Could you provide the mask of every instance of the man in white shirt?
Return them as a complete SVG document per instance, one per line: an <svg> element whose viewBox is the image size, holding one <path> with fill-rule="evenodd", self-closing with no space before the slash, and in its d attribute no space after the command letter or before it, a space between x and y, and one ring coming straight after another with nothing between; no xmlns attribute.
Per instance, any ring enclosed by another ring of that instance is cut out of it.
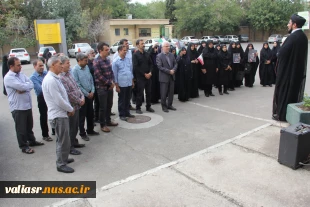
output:
<svg viewBox="0 0 310 207"><path fill-rule="evenodd" d="M4 79L4 83L6 90L10 107L10 111L15 122L15 127L19 146L23 153L30 154L34 153L33 149L29 148L29 146L39 146L45 143L37 142L32 130L33 128L32 102L30 92L34 86L32 82L26 75L21 72L21 63L19 59L15 57L10 57L8 61L9 72L5 75Z"/></svg>
<svg viewBox="0 0 310 207"><path fill-rule="evenodd" d="M45 100L48 107L48 117L51 124L55 129L56 135L56 151L57 159L56 163L58 172L71 173L75 170L66 165L74 161L75 160L69 157L70 147L71 145L69 133L69 121L68 116L73 116L75 112L69 101L67 93L58 75L62 72L62 64L59 57L53 56L48 61L49 72L45 77L42 84L42 89Z"/></svg>

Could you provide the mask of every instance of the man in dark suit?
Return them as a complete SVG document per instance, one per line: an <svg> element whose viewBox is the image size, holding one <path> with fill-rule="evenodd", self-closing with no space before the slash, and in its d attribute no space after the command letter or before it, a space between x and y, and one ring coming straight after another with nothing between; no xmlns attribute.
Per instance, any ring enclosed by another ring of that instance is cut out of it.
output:
<svg viewBox="0 0 310 207"><path fill-rule="evenodd" d="M162 45L162 53L158 54L156 60L157 65L159 70L159 76L160 88L161 100L162 110L165 112L169 112L168 109L173 110L177 110L172 105L173 102L174 90L175 73L177 69L177 63L175 58L173 54L169 52L170 46L169 42L164 42ZM168 96L168 106L166 100L167 94Z"/></svg>

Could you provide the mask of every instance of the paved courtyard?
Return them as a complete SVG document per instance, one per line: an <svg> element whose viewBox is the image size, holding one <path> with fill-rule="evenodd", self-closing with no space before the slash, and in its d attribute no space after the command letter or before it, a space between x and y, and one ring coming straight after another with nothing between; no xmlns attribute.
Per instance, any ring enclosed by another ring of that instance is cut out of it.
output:
<svg viewBox="0 0 310 207"><path fill-rule="evenodd" d="M102 199L78 204L82 206L100 206L99 202L104 200L106 205L102 206L273 206L290 206L284 202L276 202L281 196L277 197L277 192L283 190L283 186L272 183L269 191L263 189L270 187L265 184L277 178L277 173L286 172L293 180L298 175L303 176L304 180L309 180L309 174L308 170L292 171L283 167L277 168L276 155L280 128L288 125L284 123L276 123L271 120L271 110L274 87L262 87L259 83L259 77L257 72L255 86L251 88L241 87L227 95L220 96L214 87L213 91L215 97L206 98L200 90L200 98L193 99L185 103L179 102L175 95L174 104L178 111L162 112L160 104L154 105L155 114L143 114L152 118L147 124L133 124L121 122L117 115L113 117L117 122L121 123L119 127L111 127L111 133L106 134L100 131L98 124L94 129L101 132L99 136L93 136L89 142L85 142L78 136L80 142L85 143L87 147L81 149L83 154L78 156L70 156L76 160L71 165L76 171L72 174L64 174L56 171L55 140L40 147L34 147L35 153L31 155L25 155L19 150L15 133L13 120L9 110L7 98L1 93L0 98L0 180L13 181L97 181L97 188L143 173L207 149L213 149L200 154L192 161L177 163L163 167L158 171L151 172L137 180L133 179L118 188L105 191L96 196ZM64 199L49 199L0 199L0 206L43 206L62 201ZM34 132L37 140L42 141L36 97L32 91L34 126ZM309 192L309 187L299 179L300 189L293 189L297 191ZM32 65L23 65L22 71L30 76L33 71ZM258 187L254 190L248 189L244 182L248 182ZM117 114L117 96L115 92L113 110ZM167 204L171 199L169 195L174 193L176 199L172 205ZM260 186L258 179L254 182L255 176L265 178ZM263 43L257 43L253 46L260 51ZM209 188L206 194L204 186L198 183L208 183ZM306 92L310 95L310 79L306 86ZM304 200L299 200L299 204L310 201L305 198L308 194L304 193ZM210 198L210 205L204 205L206 197ZM271 173L259 174L262 169ZM75 60L71 59L71 66L77 64ZM190 197L194 193L200 200ZM290 196L289 192L278 195ZM147 182L150 184L145 195ZM253 199L262 200L256 204ZM239 191L235 191L234 185L238 187ZM259 163L266 163L260 168ZM194 178L194 183L187 181ZM254 176L246 178L250 173ZM276 182L286 182L280 179ZM158 203L152 200L158 198ZM143 201L139 200L143 194ZM0 85L4 84L1 78ZM308 60L308 73L310 64ZM246 48L245 42L242 48ZM133 195L134 190L138 193Z"/></svg>

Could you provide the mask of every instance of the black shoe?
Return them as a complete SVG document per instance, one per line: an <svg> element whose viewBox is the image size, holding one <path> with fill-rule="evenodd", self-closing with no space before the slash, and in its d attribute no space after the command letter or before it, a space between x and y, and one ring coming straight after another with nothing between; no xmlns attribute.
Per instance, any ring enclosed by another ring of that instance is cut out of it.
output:
<svg viewBox="0 0 310 207"><path fill-rule="evenodd" d="M150 107L145 110L152 113L153 113L156 111L154 110Z"/></svg>
<svg viewBox="0 0 310 207"><path fill-rule="evenodd" d="M72 158L68 158L67 162L68 164L74 162L74 159Z"/></svg>
<svg viewBox="0 0 310 207"><path fill-rule="evenodd" d="M72 146L75 148L81 148L85 147L85 144L79 144L79 143Z"/></svg>
<svg viewBox="0 0 310 207"><path fill-rule="evenodd" d="M166 108L162 108L163 111L167 113L170 111Z"/></svg>
<svg viewBox="0 0 310 207"><path fill-rule="evenodd" d="M31 143L29 143L29 146L39 146L44 145L44 143L36 141L35 141Z"/></svg>
<svg viewBox="0 0 310 207"><path fill-rule="evenodd" d="M135 116L131 114L129 114L125 117L131 118L135 118Z"/></svg>
<svg viewBox="0 0 310 207"><path fill-rule="evenodd" d="M127 118L122 116L121 118L120 116L120 120L125 121L127 121Z"/></svg>
<svg viewBox="0 0 310 207"><path fill-rule="evenodd" d="M234 88L230 88L227 90L231 91L235 91L235 89Z"/></svg>
<svg viewBox="0 0 310 207"><path fill-rule="evenodd" d="M204 94L206 95L204 96L209 97L209 94L207 93Z"/></svg>
<svg viewBox="0 0 310 207"><path fill-rule="evenodd" d="M81 135L81 138L86 141L89 141L90 139L86 134L85 135Z"/></svg>
<svg viewBox="0 0 310 207"><path fill-rule="evenodd" d="M139 109L137 109L136 112L138 114L143 114L143 112Z"/></svg>
<svg viewBox="0 0 310 207"><path fill-rule="evenodd" d="M65 173L73 173L74 171L74 169L70 167L63 165L64 166L57 167L57 171Z"/></svg>
<svg viewBox="0 0 310 207"><path fill-rule="evenodd" d="M216 96L212 93L210 93L210 96Z"/></svg>
<svg viewBox="0 0 310 207"><path fill-rule="evenodd" d="M221 95L223 95L223 93L221 92L218 93Z"/></svg>
<svg viewBox="0 0 310 207"><path fill-rule="evenodd" d="M277 114L273 114L275 115L272 115L272 119L274 120L279 121L279 118Z"/></svg>
<svg viewBox="0 0 310 207"><path fill-rule="evenodd" d="M93 131L89 132L86 133L91 136L98 135L99 135L99 132Z"/></svg>
<svg viewBox="0 0 310 207"><path fill-rule="evenodd" d="M83 154L81 152L75 149L71 149L73 150L70 150L70 154L73 155L78 155Z"/></svg>
<svg viewBox="0 0 310 207"><path fill-rule="evenodd" d="M227 91L223 91L225 92L223 93L228 95L229 93Z"/></svg>
<svg viewBox="0 0 310 207"><path fill-rule="evenodd" d="M168 109L176 111L177 109L172 106L169 106Z"/></svg>
<svg viewBox="0 0 310 207"><path fill-rule="evenodd" d="M112 116L117 115L113 112L112 111L110 115Z"/></svg>

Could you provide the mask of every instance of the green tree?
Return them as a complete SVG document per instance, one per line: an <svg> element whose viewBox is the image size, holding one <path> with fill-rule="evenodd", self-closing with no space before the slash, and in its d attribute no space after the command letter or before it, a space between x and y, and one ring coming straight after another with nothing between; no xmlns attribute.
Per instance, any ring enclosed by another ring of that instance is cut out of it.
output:
<svg viewBox="0 0 310 207"><path fill-rule="evenodd" d="M151 19L164 19L165 17L165 13L166 9L165 2L160 0L155 0L145 5L148 7Z"/></svg>
<svg viewBox="0 0 310 207"><path fill-rule="evenodd" d="M139 3L133 3L128 5L129 7L129 13L133 15L133 19L151 19L151 15L149 11L149 9L146 5Z"/></svg>
<svg viewBox="0 0 310 207"><path fill-rule="evenodd" d="M184 30L192 32L196 34L198 32L202 35L203 35L203 31L206 26L210 24L210 21L209 21L211 13L210 13L212 9L211 4L211 0L180 0L176 1L175 6L176 10L174 12L177 21L175 25L176 27L176 33L178 33ZM208 29L213 29L210 27L208 27Z"/></svg>
<svg viewBox="0 0 310 207"><path fill-rule="evenodd" d="M53 19L64 19L65 23L67 39L68 46L75 39L77 39L80 27L84 27L86 26L81 24L81 17L82 11L80 3L80 0L65 0L67 1L59 0L45 0L44 3L44 9L46 9L48 13L48 18Z"/></svg>
<svg viewBox="0 0 310 207"><path fill-rule="evenodd" d="M175 0L166 0L166 6L165 17L166 19L170 19L170 22L175 22L176 20L176 18L174 12L176 8L175 7Z"/></svg>
<svg viewBox="0 0 310 207"><path fill-rule="evenodd" d="M5 27L1 27L3 28L0 28L0 44L1 54L5 53L4 52L3 47L4 49L5 44L6 46L7 44L8 43L10 34L9 35L8 29L7 31Z"/></svg>
<svg viewBox="0 0 310 207"><path fill-rule="evenodd" d="M47 13L46 9L44 9L42 4L42 0L32 0L27 3L23 4L22 3L21 10L22 14L27 18L28 22L29 26L30 25L34 24L34 20L37 19L45 19L48 17L48 13Z"/></svg>

